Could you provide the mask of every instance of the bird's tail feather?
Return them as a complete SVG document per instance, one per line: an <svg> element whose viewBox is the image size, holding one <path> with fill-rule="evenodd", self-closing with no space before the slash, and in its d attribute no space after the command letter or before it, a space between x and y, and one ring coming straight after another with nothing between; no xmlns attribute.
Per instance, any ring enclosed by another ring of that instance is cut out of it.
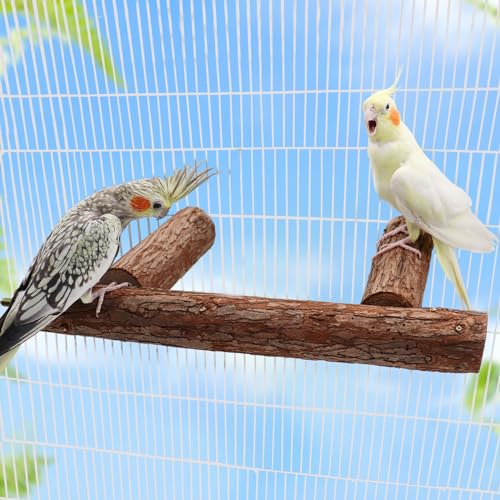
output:
<svg viewBox="0 0 500 500"><path fill-rule="evenodd" d="M20 345L26 341L50 323L58 314L54 315L50 315L29 323L19 324L11 324L4 329L0 336L0 373L1 373L19 349ZM0 332L2 329L3 324L6 315L4 315L0 320Z"/></svg>
<svg viewBox="0 0 500 500"><path fill-rule="evenodd" d="M0 358L26 341L50 323L57 315L50 315L29 323L13 324L9 325L0 336Z"/></svg>
<svg viewBox="0 0 500 500"><path fill-rule="evenodd" d="M4 370L15 355L20 347L15 347L17 348L12 349L6 353L0 356L0 374L2 374Z"/></svg>
<svg viewBox="0 0 500 500"><path fill-rule="evenodd" d="M0 373L2 373L5 368L18 351L21 344L27 340L37 332L38 332L40 328L38 328L40 321L21 325L10 325L0 336ZM0 329L4 318L0 318ZM43 328L50 320L46 321L42 324Z"/></svg>
<svg viewBox="0 0 500 500"><path fill-rule="evenodd" d="M461 274L456 255L454 249L437 239L433 237L434 246L437 257L447 277L453 284L461 300L465 305L469 311L471 307L469 300Z"/></svg>

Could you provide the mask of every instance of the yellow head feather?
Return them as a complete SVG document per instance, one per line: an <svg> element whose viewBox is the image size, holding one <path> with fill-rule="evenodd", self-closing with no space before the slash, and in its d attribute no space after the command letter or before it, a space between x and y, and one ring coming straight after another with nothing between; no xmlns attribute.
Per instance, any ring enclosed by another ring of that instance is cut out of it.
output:
<svg viewBox="0 0 500 500"><path fill-rule="evenodd" d="M199 168L202 163L195 163L194 168L186 165L181 169L175 170L173 175L160 180L161 190L163 193L165 200L171 205L185 197L199 186L210 178L214 173L210 167L200 171Z"/></svg>
<svg viewBox="0 0 500 500"><path fill-rule="evenodd" d="M373 99L373 100L377 100L380 98L393 97L397 89L397 85L401 76L402 70L401 68L400 68L396 77L392 85L389 87L385 89L376 92L369 97L365 102L366 102Z"/></svg>
<svg viewBox="0 0 500 500"><path fill-rule="evenodd" d="M390 87L379 91L373 94L364 101L363 106L365 121L369 136L371 140L382 141L391 141L401 133L401 118L396 105L392 97L396 91L398 82L401 75L401 70L399 70L396 79Z"/></svg>

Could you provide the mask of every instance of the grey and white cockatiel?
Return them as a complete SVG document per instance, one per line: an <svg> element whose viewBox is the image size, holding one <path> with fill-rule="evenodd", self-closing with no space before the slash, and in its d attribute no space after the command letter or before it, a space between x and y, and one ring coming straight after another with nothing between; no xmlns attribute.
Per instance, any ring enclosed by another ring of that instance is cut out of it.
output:
<svg viewBox="0 0 500 500"><path fill-rule="evenodd" d="M79 299L86 303L99 299L96 311L98 315L105 293L127 285L113 283L95 292L91 291L110 267L118 252L121 233L132 220L147 217L163 218L174 203L186 196L211 176L211 169L198 170L196 165L178 170L170 177L138 180L104 189L85 199L73 207L53 229L35 257L25 277L15 293L7 310L0 320L0 372L6 366L20 345L45 327Z"/></svg>

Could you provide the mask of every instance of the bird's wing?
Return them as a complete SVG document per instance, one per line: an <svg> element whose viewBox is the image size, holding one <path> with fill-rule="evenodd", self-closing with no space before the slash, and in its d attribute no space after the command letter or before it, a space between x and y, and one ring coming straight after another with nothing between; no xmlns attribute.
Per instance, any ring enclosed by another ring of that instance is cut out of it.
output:
<svg viewBox="0 0 500 500"><path fill-rule="evenodd" d="M395 172L391 179L391 189L397 202L397 207L408 220L444 243L455 248L463 248L473 251L484 252L492 250L495 238L471 211L471 200L469 196L439 171L427 158L433 169L423 162L410 161L406 163Z"/></svg>
<svg viewBox="0 0 500 500"><path fill-rule="evenodd" d="M122 227L118 218L112 214L98 215L90 213L85 215L79 214L64 219L56 226L43 245L32 264L27 275L16 292L12 302L2 319L0 327L0 356L29 338L66 310L88 290L98 283L110 266L118 251Z"/></svg>

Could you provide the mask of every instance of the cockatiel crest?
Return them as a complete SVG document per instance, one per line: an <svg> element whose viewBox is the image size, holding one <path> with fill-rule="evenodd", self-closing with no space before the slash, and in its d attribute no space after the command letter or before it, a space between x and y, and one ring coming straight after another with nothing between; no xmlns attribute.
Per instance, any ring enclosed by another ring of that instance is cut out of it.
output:
<svg viewBox="0 0 500 500"><path fill-rule="evenodd" d="M131 214L140 217L152 217L161 218L165 216L172 205L186 196L209 177L209 170L199 171L195 168L186 166L182 169L176 170L173 175L162 178L145 179L122 185L123 194L130 192L129 206L132 210Z"/></svg>
<svg viewBox="0 0 500 500"><path fill-rule="evenodd" d="M393 84L386 89L381 90L373 94L363 102L363 109L365 117L365 123L369 136L376 140L388 140L397 135L397 128L401 123L401 117L393 97L397 89L397 85L401 74L400 70Z"/></svg>

